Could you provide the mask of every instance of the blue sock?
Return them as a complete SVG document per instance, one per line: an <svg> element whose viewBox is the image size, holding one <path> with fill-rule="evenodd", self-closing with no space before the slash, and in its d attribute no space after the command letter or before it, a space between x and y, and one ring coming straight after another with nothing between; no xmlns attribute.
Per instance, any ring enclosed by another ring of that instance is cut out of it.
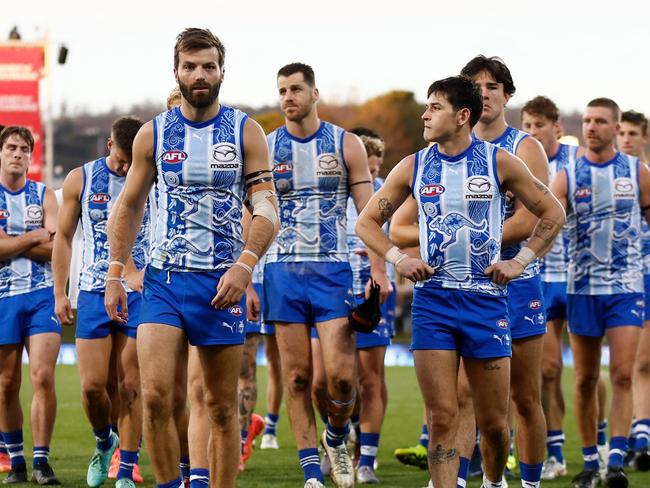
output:
<svg viewBox="0 0 650 488"><path fill-rule="evenodd" d="M23 451L23 433L22 429L11 432L2 432L2 435L10 456L12 469L19 466L24 466L26 463Z"/></svg>
<svg viewBox="0 0 650 488"><path fill-rule="evenodd" d="M0 454L7 454L8 456L8 451L6 446L4 440L1 439L2 436L0 434Z"/></svg>
<svg viewBox="0 0 650 488"><path fill-rule="evenodd" d="M265 419L266 426L265 429L264 434L276 435L277 430L277 426L279 419L279 414L267 413Z"/></svg>
<svg viewBox="0 0 650 488"><path fill-rule="evenodd" d="M361 432L360 437L360 446L361 456L359 462L359 466L368 466L372 468L377 455L380 436L380 433L367 433Z"/></svg>
<svg viewBox="0 0 650 488"><path fill-rule="evenodd" d="M206 468L193 468L189 470L190 488L205 488L209 486L209 470Z"/></svg>
<svg viewBox="0 0 650 488"><path fill-rule="evenodd" d="M182 478L189 478L190 476L190 461L189 456L181 456L179 463L179 466L181 473Z"/></svg>
<svg viewBox="0 0 650 488"><path fill-rule="evenodd" d="M468 477L470 460L466 458L461 456L459 459L459 468L457 480L457 488L466 488L466 481Z"/></svg>
<svg viewBox="0 0 650 488"><path fill-rule="evenodd" d="M328 417L326 416L321 415L321 417L320 415L321 420L326 427L328 423Z"/></svg>
<svg viewBox="0 0 650 488"><path fill-rule="evenodd" d="M100 429L92 429L95 436L97 449L103 451L107 451L111 446L111 428L109 424L105 427Z"/></svg>
<svg viewBox="0 0 650 488"><path fill-rule="evenodd" d="M331 447L335 447L339 446L345 442L346 437L349 432L349 425L347 424L342 427L335 427L328 422L326 432L326 440L327 444Z"/></svg>
<svg viewBox="0 0 650 488"><path fill-rule="evenodd" d="M429 438L428 426L425 422L422 426L422 428L419 440L419 444L426 448L428 448Z"/></svg>
<svg viewBox="0 0 650 488"><path fill-rule="evenodd" d="M523 487L523 482L527 482L531 487L531 488L535 488L539 487L543 465L543 463L531 464L527 464L519 461L519 466L522 483Z"/></svg>
<svg viewBox="0 0 650 488"><path fill-rule="evenodd" d="M360 421L360 420L358 415L352 415L350 418L350 422L355 431L356 435L357 435L357 439L359 439L361 434Z"/></svg>
<svg viewBox="0 0 650 488"><path fill-rule="evenodd" d="M582 448L583 462L583 466L585 470L592 470L599 471L599 457L597 448L594 444L594 446L584 447Z"/></svg>
<svg viewBox="0 0 650 488"><path fill-rule="evenodd" d="M122 449L120 451L120 460L119 469L117 475L117 479L126 478L132 480L133 478L133 470L135 465L138 461L138 451L129 451Z"/></svg>
<svg viewBox="0 0 650 488"><path fill-rule="evenodd" d="M597 444L601 446L606 444L607 440L606 432L607 426L607 420L598 423Z"/></svg>
<svg viewBox="0 0 650 488"><path fill-rule="evenodd" d="M49 460L49 454L50 450L48 446L34 446L33 451L33 466L35 467L43 464L47 464Z"/></svg>
<svg viewBox="0 0 650 488"><path fill-rule="evenodd" d="M300 464L304 474L305 481L314 478L318 479L322 483L324 483L324 479L320 467L320 461L317 448L308 448L297 451L300 460Z"/></svg>
<svg viewBox="0 0 650 488"><path fill-rule="evenodd" d="M627 437L623 436L618 436L616 437L611 437L610 442L608 462L607 464L608 468L622 468L624 465L624 459L627 453L628 441Z"/></svg>
<svg viewBox="0 0 650 488"><path fill-rule="evenodd" d="M634 447L635 451L640 451L641 449L648 448L649 443L650 439L650 419L639 419L636 423L635 429L635 433L636 437Z"/></svg>
<svg viewBox="0 0 650 488"><path fill-rule="evenodd" d="M564 462L563 451L563 445L565 441L565 437L562 430L551 430L547 432L547 445L548 457L554 457L560 463Z"/></svg>
<svg viewBox="0 0 650 488"><path fill-rule="evenodd" d="M177 479L167 482L168 483L157 484L157 488L177 488L182 484L182 480L179 476Z"/></svg>
<svg viewBox="0 0 650 488"><path fill-rule="evenodd" d="M245 443L246 445L247 439L248 431L246 430L241 430L241 442L240 453L243 454Z"/></svg>
<svg viewBox="0 0 650 488"><path fill-rule="evenodd" d="M119 436L118 425L116 424L110 424L111 431L115 433Z"/></svg>
<svg viewBox="0 0 650 488"><path fill-rule="evenodd" d="M639 420L635 419L632 424L628 438L628 447L631 449L635 447L636 443L636 435L637 427Z"/></svg>

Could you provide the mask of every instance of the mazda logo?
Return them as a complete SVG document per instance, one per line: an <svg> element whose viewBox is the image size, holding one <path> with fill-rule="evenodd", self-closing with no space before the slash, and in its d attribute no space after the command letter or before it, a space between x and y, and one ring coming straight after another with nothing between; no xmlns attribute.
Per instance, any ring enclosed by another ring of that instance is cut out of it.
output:
<svg viewBox="0 0 650 488"><path fill-rule="evenodd" d="M469 179L467 183L467 189L474 193L487 193L491 188L491 184L489 179L485 177L481 176L476 176Z"/></svg>
<svg viewBox="0 0 650 488"><path fill-rule="evenodd" d="M221 162L231 162L236 158L237 154L235 147L231 144L227 143L218 144L213 147L212 152L212 156L214 160Z"/></svg>
<svg viewBox="0 0 650 488"><path fill-rule="evenodd" d="M326 170L331 170L337 167L339 163L335 155L331 154L321 154L318 160L318 164L321 169Z"/></svg>
<svg viewBox="0 0 650 488"><path fill-rule="evenodd" d="M632 182L628 179L617 179L615 182L615 189L620 192L629 192L633 190L633 186Z"/></svg>

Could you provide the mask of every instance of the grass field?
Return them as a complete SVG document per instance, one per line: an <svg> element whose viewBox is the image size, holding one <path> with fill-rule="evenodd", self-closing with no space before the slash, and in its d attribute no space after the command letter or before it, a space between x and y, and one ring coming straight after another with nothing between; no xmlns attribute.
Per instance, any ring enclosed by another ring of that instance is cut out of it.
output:
<svg viewBox="0 0 650 488"><path fill-rule="evenodd" d="M378 475L384 487L408 487L415 488L425 486L429 477L426 471L403 466L391 456L395 448L416 444L421 426L422 406L413 368L387 368L387 380L389 388L389 403L381 441ZM79 400L79 384L77 370L75 366L60 366L57 371L58 415L52 446L51 464L65 486L85 486L85 475L88 461L94 446L94 439ZM280 451L266 451L256 450L245 471L238 479L237 487L302 487L303 480L284 407L280 417L279 440L281 447ZM567 439L565 452L569 462L570 477L557 481L542 483L549 487L572 486L569 479L581 469L581 460L573 410L572 400L567 398L568 415L565 424ZM650 487L650 473L640 473L630 472L630 487L638 488ZM265 368L258 368L260 398L258 412L264 415L265 409L264 395L266 380ZM146 486L155 486L146 451L140 459ZM21 397L24 410L28 412L30 395L28 375L24 374L26 381ZM28 421L25 430L25 451L31 460L31 442ZM570 369L564 373L565 392L569 392L572 380ZM469 487L475 488L481 485L475 478L468 483ZM510 481L510 487L520 486L520 481Z"/></svg>

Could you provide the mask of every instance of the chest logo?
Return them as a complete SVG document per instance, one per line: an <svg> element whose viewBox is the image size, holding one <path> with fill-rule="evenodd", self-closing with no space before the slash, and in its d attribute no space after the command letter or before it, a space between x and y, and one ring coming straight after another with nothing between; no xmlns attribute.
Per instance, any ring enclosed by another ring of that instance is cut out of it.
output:
<svg viewBox="0 0 650 488"><path fill-rule="evenodd" d="M617 198L634 198L636 197L634 189L634 185L631 179L627 178L617 178L614 182L614 190L615 188L614 197Z"/></svg>
<svg viewBox="0 0 650 488"><path fill-rule="evenodd" d="M111 200L111 196L109 194L103 193L95 193L90 196L90 202L93 203L102 205L106 204Z"/></svg>
<svg viewBox="0 0 650 488"><path fill-rule="evenodd" d="M279 174L283 174L290 173L293 169L293 165L288 162L284 162L286 163L281 163L276 165L273 170L273 172Z"/></svg>
<svg viewBox="0 0 650 488"><path fill-rule="evenodd" d="M43 217L43 211L41 207L37 205L30 205L26 207L26 216L28 221L40 223Z"/></svg>
<svg viewBox="0 0 650 488"><path fill-rule="evenodd" d="M435 197L445 192L445 187L440 184L431 184L421 187L420 194L425 197Z"/></svg>
<svg viewBox="0 0 650 488"><path fill-rule="evenodd" d="M583 187L575 190L574 195L575 199L585 199L592 195L591 189L590 187Z"/></svg>
<svg viewBox="0 0 650 488"><path fill-rule="evenodd" d="M338 159L336 154L330 153L326 153L319 155L318 161L317 176L339 176L343 173Z"/></svg>
<svg viewBox="0 0 650 488"><path fill-rule="evenodd" d="M219 143L212 147L210 167L213 171L232 171L237 170L240 166L240 162L237 157L237 150L234 144L228 143Z"/></svg>
<svg viewBox="0 0 650 488"><path fill-rule="evenodd" d="M488 178L484 176L473 176L467 180L466 187L467 191L465 195L465 199L482 200L492 199L493 196L491 191L492 185Z"/></svg>
<svg viewBox="0 0 650 488"><path fill-rule="evenodd" d="M9 218L10 214L10 213L8 210L4 209L0 209L0 220L5 220Z"/></svg>
<svg viewBox="0 0 650 488"><path fill-rule="evenodd" d="M188 156L186 152L181 150L173 149L165 152L160 156L163 162L171 164L176 164L181 163L186 160Z"/></svg>

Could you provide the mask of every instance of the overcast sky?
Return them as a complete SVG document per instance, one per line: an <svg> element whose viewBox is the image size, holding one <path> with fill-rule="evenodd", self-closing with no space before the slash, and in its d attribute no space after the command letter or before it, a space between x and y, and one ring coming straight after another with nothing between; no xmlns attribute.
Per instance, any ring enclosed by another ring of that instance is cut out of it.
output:
<svg viewBox="0 0 650 488"><path fill-rule="evenodd" d="M4 6L0 20L0 38L4 38L14 24L18 26L25 40L33 40L39 30L48 32L53 48L64 42L70 50L65 66L53 64L52 101L56 113L64 101L70 109L106 110L114 106L123 109L147 100L163 103L173 84L173 47L176 35L186 26L209 27L226 45L226 75L221 98L223 102L257 106L276 103L275 73L280 66L295 60L313 65L323 100L361 102L394 88L414 91L418 99L423 101L430 82L456 73L477 53L500 56L510 67L518 91L511 103L516 106L541 93L553 98L562 110L580 109L592 98L605 95L615 99L624 110L633 108L650 114L650 59L650 8L646 1L556 0L460 0L398 1L343 0L275 2L266 0L126 1L23 0Z"/></svg>

